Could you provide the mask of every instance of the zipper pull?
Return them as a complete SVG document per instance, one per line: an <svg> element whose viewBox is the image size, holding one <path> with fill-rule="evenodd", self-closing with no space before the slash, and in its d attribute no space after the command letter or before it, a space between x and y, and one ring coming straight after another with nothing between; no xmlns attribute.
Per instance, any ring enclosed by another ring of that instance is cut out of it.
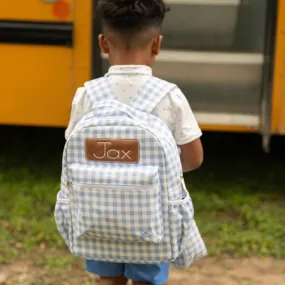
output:
<svg viewBox="0 0 285 285"><path fill-rule="evenodd" d="M67 183L67 187L70 188L72 185L72 181L68 181Z"/></svg>

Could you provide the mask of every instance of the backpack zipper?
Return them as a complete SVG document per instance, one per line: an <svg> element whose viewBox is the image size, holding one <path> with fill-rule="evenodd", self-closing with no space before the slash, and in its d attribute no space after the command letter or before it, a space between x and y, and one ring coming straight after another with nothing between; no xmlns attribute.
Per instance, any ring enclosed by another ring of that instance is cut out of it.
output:
<svg viewBox="0 0 285 285"><path fill-rule="evenodd" d="M128 191L131 189L133 189L141 191L149 191L154 189L159 188L159 184L147 185L135 185L121 184L115 185L96 183L87 183L71 182L70 186L72 185L76 187L77 186L80 188L99 188L113 190ZM124 189L117 189L120 187L124 187Z"/></svg>

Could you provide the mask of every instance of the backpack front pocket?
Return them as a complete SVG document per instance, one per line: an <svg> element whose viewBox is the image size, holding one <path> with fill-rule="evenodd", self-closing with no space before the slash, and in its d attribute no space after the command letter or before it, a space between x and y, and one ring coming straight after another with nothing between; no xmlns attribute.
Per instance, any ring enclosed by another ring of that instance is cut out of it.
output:
<svg viewBox="0 0 285 285"><path fill-rule="evenodd" d="M117 168L103 169L78 166L71 167L73 180L74 202L76 205L76 221L75 232L76 238L87 237L87 238L114 239L124 241L151 242L156 243L161 241L163 237L163 226L161 211L159 178L158 173L158 169L154 167Z"/></svg>

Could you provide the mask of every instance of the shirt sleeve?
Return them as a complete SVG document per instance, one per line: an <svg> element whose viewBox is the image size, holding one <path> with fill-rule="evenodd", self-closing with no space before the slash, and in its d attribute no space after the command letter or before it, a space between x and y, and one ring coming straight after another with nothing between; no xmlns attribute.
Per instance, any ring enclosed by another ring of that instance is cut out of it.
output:
<svg viewBox="0 0 285 285"><path fill-rule="evenodd" d="M66 140L67 140L75 127L84 115L91 111L92 107L91 103L87 95L85 88L79 88L76 93L73 100L72 104L70 120L67 128L65 132L65 136Z"/></svg>
<svg viewBox="0 0 285 285"><path fill-rule="evenodd" d="M174 110L174 127L173 134L177 145L184 145L189 143L201 137L202 133L193 113L188 101L185 96L179 88L177 88L170 92L170 99L172 103Z"/></svg>

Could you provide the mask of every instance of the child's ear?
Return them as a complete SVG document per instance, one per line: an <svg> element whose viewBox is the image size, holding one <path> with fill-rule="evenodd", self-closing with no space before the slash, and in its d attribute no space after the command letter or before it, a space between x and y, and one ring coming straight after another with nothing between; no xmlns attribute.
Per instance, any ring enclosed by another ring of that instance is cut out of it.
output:
<svg viewBox="0 0 285 285"><path fill-rule="evenodd" d="M162 40L163 40L163 36L161 35L157 37L153 43L153 46L152 51L154 56L156 56L160 53Z"/></svg>
<svg viewBox="0 0 285 285"><path fill-rule="evenodd" d="M109 52L109 46L108 42L106 38L103 34L101 34L98 36L99 46L100 48L102 53L104 54L108 54Z"/></svg>

